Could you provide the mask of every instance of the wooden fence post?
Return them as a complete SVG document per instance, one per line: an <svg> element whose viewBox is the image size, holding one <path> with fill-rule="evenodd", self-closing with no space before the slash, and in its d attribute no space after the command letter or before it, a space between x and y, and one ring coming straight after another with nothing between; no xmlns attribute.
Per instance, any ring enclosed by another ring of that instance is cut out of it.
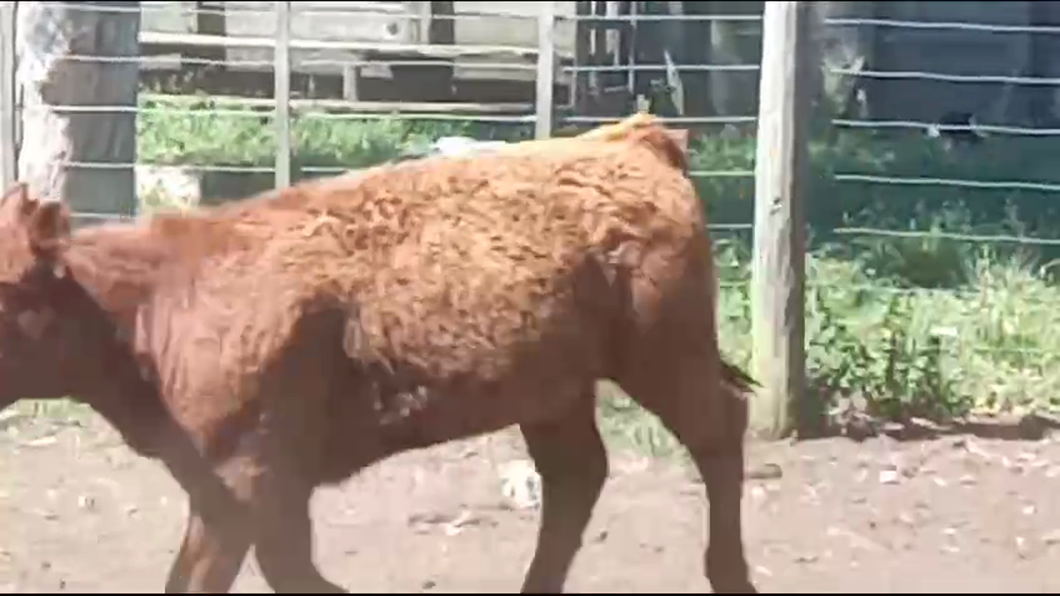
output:
<svg viewBox="0 0 1060 596"><path fill-rule="evenodd" d="M290 86L291 70L290 59L291 3L287 1L276 2L276 25L274 59L274 88L276 139L275 172L275 187L282 188L291 185L291 128L290 105Z"/></svg>
<svg viewBox="0 0 1060 596"><path fill-rule="evenodd" d="M136 190L138 78L139 35L141 23L140 3L108 0L89 3L44 2L28 1L15 3L15 15L17 64L15 85L19 103L18 146L17 175L34 193L46 199L68 202L75 226L113 216L131 216L137 212L139 204Z"/></svg>
<svg viewBox="0 0 1060 596"><path fill-rule="evenodd" d="M804 181L807 165L812 76L811 45L811 5L803 1L765 2L755 176L754 257L752 279L753 374L762 385L752 407L751 426L753 434L764 439L779 439L792 430L792 418L801 411L805 380L804 316L804 282L805 236L803 206Z"/></svg>
<svg viewBox="0 0 1060 596"><path fill-rule="evenodd" d="M16 105L15 38L16 6L14 2L1 2L0 7L0 175L4 189L11 187L17 179L17 170Z"/></svg>
<svg viewBox="0 0 1060 596"><path fill-rule="evenodd" d="M536 99L535 138L539 139L550 138L553 129L554 92L556 63L555 54L555 1L548 0L539 4L538 21L538 54L536 76Z"/></svg>

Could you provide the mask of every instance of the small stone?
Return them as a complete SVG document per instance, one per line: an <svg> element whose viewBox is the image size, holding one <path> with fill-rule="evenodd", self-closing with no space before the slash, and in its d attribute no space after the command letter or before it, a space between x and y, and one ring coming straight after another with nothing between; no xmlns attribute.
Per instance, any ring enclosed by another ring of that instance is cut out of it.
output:
<svg viewBox="0 0 1060 596"><path fill-rule="evenodd" d="M1046 533L1042 536L1042 542L1050 546L1056 545L1060 544L1060 528L1053 530Z"/></svg>
<svg viewBox="0 0 1060 596"><path fill-rule="evenodd" d="M774 463L764 463L759 466L748 469L745 474L748 479L761 480L772 480L781 478L783 475L783 471L781 467Z"/></svg>
<svg viewBox="0 0 1060 596"><path fill-rule="evenodd" d="M1022 558L1027 558L1028 552L1025 538L1018 536L1015 539L1015 543L1018 555Z"/></svg>
<svg viewBox="0 0 1060 596"><path fill-rule="evenodd" d="M467 510L464 510L454 519L445 525L444 532L447 536L454 536L462 532L466 528L472 526L477 526L490 521L486 518L474 514Z"/></svg>
<svg viewBox="0 0 1060 596"><path fill-rule="evenodd" d="M900 475L896 470L883 470L879 472L879 482L882 484L898 484Z"/></svg>
<svg viewBox="0 0 1060 596"><path fill-rule="evenodd" d="M813 485L803 486L804 494L800 498L800 502L819 504L819 495L817 489Z"/></svg>
<svg viewBox="0 0 1060 596"><path fill-rule="evenodd" d="M516 509L530 509L539 507L541 503L541 479L532 462L525 460L516 460L505 465L500 473L502 486L502 494Z"/></svg>
<svg viewBox="0 0 1060 596"><path fill-rule="evenodd" d="M445 525L444 533L448 536L454 536L462 532L463 528L472 521L473 517L469 511L464 510L454 519Z"/></svg>
<svg viewBox="0 0 1060 596"><path fill-rule="evenodd" d="M22 445L26 447L44 447L54 445L58 440L57 436L52 435L24 442Z"/></svg>
<svg viewBox="0 0 1060 596"><path fill-rule="evenodd" d="M82 495L78 497L78 508L88 511L94 511L96 508L96 502L93 496L86 495Z"/></svg>
<svg viewBox="0 0 1060 596"><path fill-rule="evenodd" d="M1034 414L1028 414L1020 418L1018 424L1018 428L1020 433L1020 437L1026 440L1041 440L1046 435L1047 427L1046 421Z"/></svg>
<svg viewBox="0 0 1060 596"><path fill-rule="evenodd" d="M17 422L28 417L25 413L14 409L9 409L7 410L0 411L0 429L3 429L13 425Z"/></svg>
<svg viewBox="0 0 1060 596"><path fill-rule="evenodd" d="M414 532L422 534L430 532L437 526L444 525L448 525L460 518L459 517L454 519L439 513L415 513L408 516L407 521L408 525L411 526Z"/></svg>
<svg viewBox="0 0 1060 596"><path fill-rule="evenodd" d="M836 527L828 527L825 533L830 537L843 537L847 539L851 548L857 550L867 550L876 549L878 545L865 537L861 536L850 530ZM825 557L829 558L833 556L831 551L827 551Z"/></svg>

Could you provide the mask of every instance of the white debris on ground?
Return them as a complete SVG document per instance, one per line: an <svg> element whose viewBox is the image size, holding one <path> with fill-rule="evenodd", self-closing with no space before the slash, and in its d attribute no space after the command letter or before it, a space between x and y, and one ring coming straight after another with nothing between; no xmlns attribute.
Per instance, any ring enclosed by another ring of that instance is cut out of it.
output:
<svg viewBox="0 0 1060 596"><path fill-rule="evenodd" d="M455 157L495 149L508 145L506 141L486 140L480 140L463 136L449 136L439 138L427 145L415 145L407 147L398 158L397 161L416 159L432 156L446 156Z"/></svg>
<svg viewBox="0 0 1060 596"><path fill-rule="evenodd" d="M503 141L484 141L462 136L441 137L431 146L431 153L445 155L460 155L500 147L509 144Z"/></svg>
<svg viewBox="0 0 1060 596"><path fill-rule="evenodd" d="M502 465L499 471L502 487L502 494L511 506L517 509L528 509L540 507L541 501L541 479L532 462L527 460L514 460Z"/></svg>

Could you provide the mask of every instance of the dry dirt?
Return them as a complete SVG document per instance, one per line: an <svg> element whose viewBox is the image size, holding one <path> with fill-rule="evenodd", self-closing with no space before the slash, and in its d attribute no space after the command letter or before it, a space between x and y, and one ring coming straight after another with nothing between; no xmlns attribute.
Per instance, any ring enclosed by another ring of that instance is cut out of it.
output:
<svg viewBox="0 0 1060 596"><path fill-rule="evenodd" d="M877 439L859 445L844 439L752 447L749 465L776 464L783 473L779 478L749 481L746 488L746 538L756 582L762 592L1060 592L1060 441L1007 442L951 437L916 444ZM185 497L159 465L131 454L110 431L93 422L67 426L24 421L0 433L0 592L159 592L182 531ZM318 562L329 577L356 592L517 591L536 538L537 511L508 509L499 486L497 466L521 456L522 443L508 434L447 445L394 458L337 488L321 490L314 501ZM619 592L702 592L710 589L701 573L704 509L701 486L681 463L654 461L612 452L612 474L568 583L568 591ZM235 589L242 592L266 590L250 556Z"/></svg>

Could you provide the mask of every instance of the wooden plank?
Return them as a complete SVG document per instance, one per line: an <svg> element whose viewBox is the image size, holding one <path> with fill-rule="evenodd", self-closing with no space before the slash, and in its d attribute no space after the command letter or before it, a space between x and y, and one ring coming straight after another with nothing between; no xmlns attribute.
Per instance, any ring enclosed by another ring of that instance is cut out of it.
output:
<svg viewBox="0 0 1060 596"><path fill-rule="evenodd" d="M423 44L427 44L431 43L431 26L433 22L432 14L433 12L433 2L427 1L418 1L414 3L415 7L415 12L417 19L417 42Z"/></svg>
<svg viewBox="0 0 1060 596"><path fill-rule="evenodd" d="M450 45L455 43L455 10L453 1L444 1L434 0L430 1L417 2L418 34L418 42L422 44L439 44Z"/></svg>
<svg viewBox="0 0 1060 596"><path fill-rule="evenodd" d="M15 2L1 2L0 7L0 57L0 173L4 189L11 187L17 181L17 138L16 115L15 28Z"/></svg>
<svg viewBox="0 0 1060 596"><path fill-rule="evenodd" d="M390 70L395 88L405 90L400 94L414 100L427 101L447 101L452 99L454 94L454 61L444 59L436 60L427 58L416 64L390 64ZM451 45L455 43L454 2L446 0L419 3L419 42L429 45Z"/></svg>
<svg viewBox="0 0 1060 596"><path fill-rule="evenodd" d="M227 36L226 26L227 22L224 2L216 1L196 1L195 6L195 33L222 36ZM193 57L202 60L207 60L224 63L225 59L225 53L224 48L210 47L198 47ZM223 64L218 66L223 69Z"/></svg>
<svg viewBox="0 0 1060 596"><path fill-rule="evenodd" d="M635 64L636 66L637 28L637 2L629 1L623 1L619 13L633 18L623 24L628 25L621 31L619 54L621 58L621 63L630 67L626 73L626 83L628 96L634 99L637 95Z"/></svg>
<svg viewBox="0 0 1060 596"><path fill-rule="evenodd" d="M344 101L354 102L358 101L359 96L360 67L356 65L344 65L342 68L342 96Z"/></svg>
<svg viewBox="0 0 1060 596"><path fill-rule="evenodd" d="M554 90L556 66L555 57L556 26L555 1L547 0L539 4L538 22L538 55L536 79L536 98L535 139L545 139L551 137L553 129Z"/></svg>
<svg viewBox="0 0 1060 596"><path fill-rule="evenodd" d="M585 66L591 64L591 39L592 23L583 17L590 16L592 11L592 0L578 0L576 4L575 37L575 47L574 66ZM585 71L575 71L572 75L573 79L571 103L577 113L585 115L589 114L589 79L590 73Z"/></svg>
<svg viewBox="0 0 1060 596"><path fill-rule="evenodd" d="M756 159L754 250L752 289L753 374L762 385L752 407L751 426L754 434L764 439L778 439L792 431L792 417L801 407L805 381L804 312L804 275L805 237L803 208L812 77L810 56L811 18L809 2L796 1L765 2Z"/></svg>
<svg viewBox="0 0 1060 596"><path fill-rule="evenodd" d="M434 45L452 45L456 43L455 28L456 23L454 2L435 0L428 3L430 10L430 18L427 29L426 43Z"/></svg>
<svg viewBox="0 0 1060 596"><path fill-rule="evenodd" d="M367 56L378 55L392 56L425 57L444 59L505 57L536 60L537 49L529 47L484 45L412 44L337 41L318 41L302 39L291 39L290 50L331 50L361 53ZM171 48L176 47L210 46L230 48L275 48L275 39L253 36L228 37L211 35L142 31L140 35L141 44Z"/></svg>
<svg viewBox="0 0 1060 596"><path fill-rule="evenodd" d="M288 1L276 2L276 25L274 61L274 84L275 120L277 139L275 162L275 188L285 188L291 185L291 135L290 90L291 68L289 55L291 22L291 7Z"/></svg>
<svg viewBox="0 0 1060 596"><path fill-rule="evenodd" d="M492 103L488 104L457 102L407 102L349 101L333 99L291 99L289 103L291 109L297 111L343 111L369 113L401 113L530 114L535 112L535 105L530 103ZM275 100L267 98L252 98L232 96L210 96L206 98L200 96L141 93L140 98L145 101L197 104L201 103L206 99L218 106L272 109L275 105Z"/></svg>

